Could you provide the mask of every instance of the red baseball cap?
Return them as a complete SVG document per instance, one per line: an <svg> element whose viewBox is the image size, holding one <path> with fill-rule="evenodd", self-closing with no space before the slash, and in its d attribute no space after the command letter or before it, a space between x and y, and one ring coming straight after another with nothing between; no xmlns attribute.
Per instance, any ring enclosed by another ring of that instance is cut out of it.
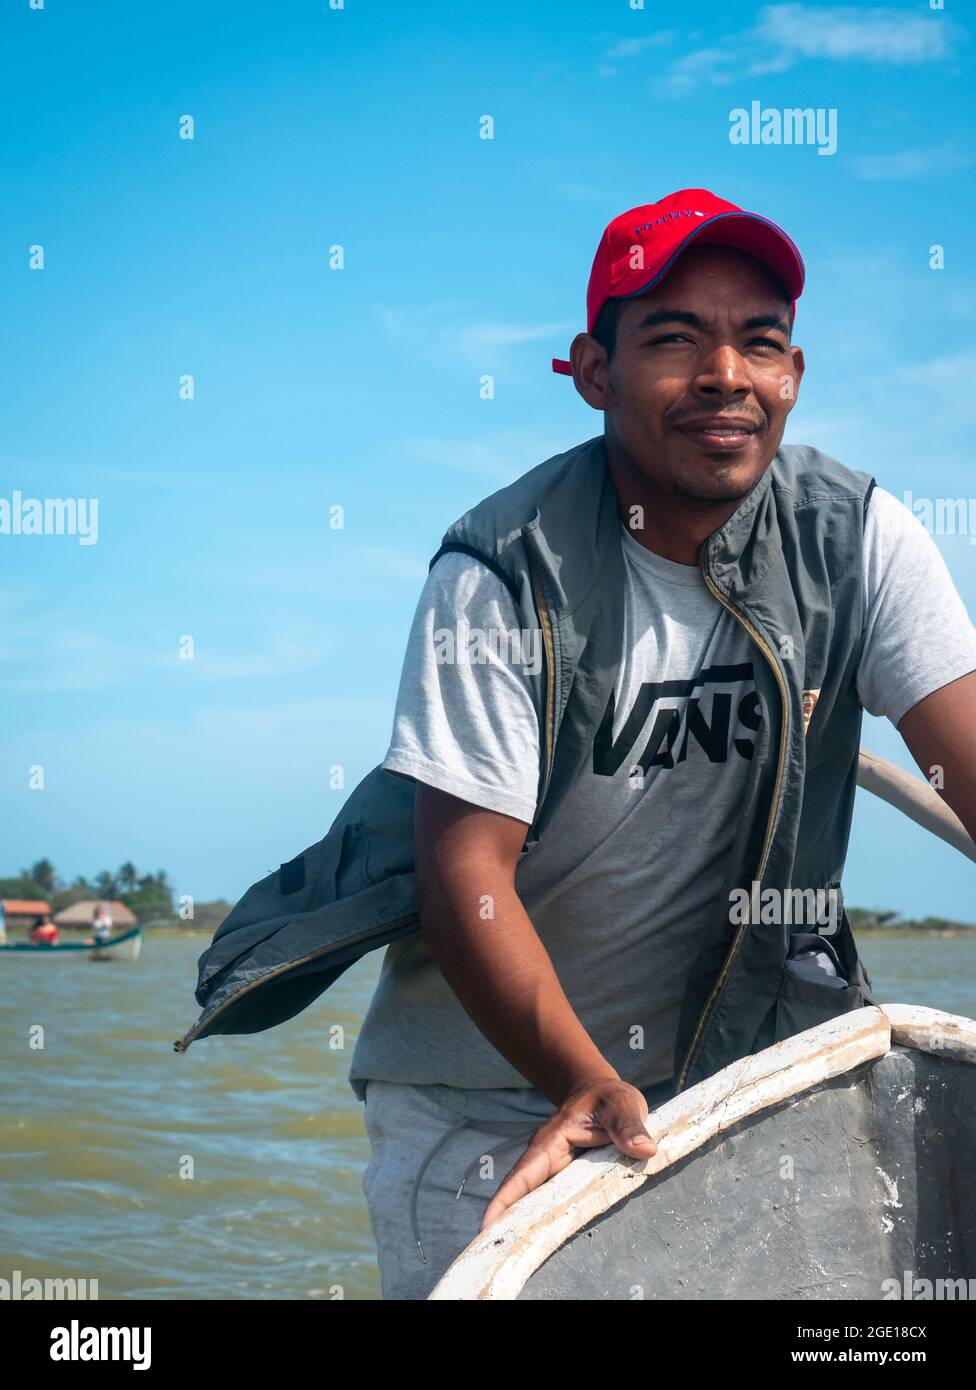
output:
<svg viewBox="0 0 976 1390"><path fill-rule="evenodd" d="M608 297L635 297L651 289L666 275L681 252L694 242L729 246L750 253L778 276L791 298L793 311L804 284L805 267L799 250L787 233L766 217L745 211L703 189L686 189L670 194L655 204L637 207L616 217L604 230L594 258L587 291L587 333L592 333L602 307ZM572 375L569 360L552 359L552 371Z"/></svg>

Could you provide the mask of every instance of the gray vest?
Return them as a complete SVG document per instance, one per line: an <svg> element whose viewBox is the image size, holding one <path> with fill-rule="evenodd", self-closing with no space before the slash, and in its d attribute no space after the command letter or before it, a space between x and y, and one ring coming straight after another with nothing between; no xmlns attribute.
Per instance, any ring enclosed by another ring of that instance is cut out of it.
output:
<svg viewBox="0 0 976 1390"><path fill-rule="evenodd" d="M864 626L863 524L874 481L808 446L783 446L750 495L700 550L701 572L715 599L741 623L763 658L754 664L756 687L764 708L727 873L726 902L749 903L748 911L726 912L707 937L687 983L677 1041L675 1090L684 1089L750 1052L871 1000L839 891L854 803L862 713L855 682ZM538 809L516 869L516 889L531 885L541 840L594 744L615 680L622 647L624 574L617 501L601 435L541 464L474 507L449 528L431 566L447 550L478 556L508 586L523 629L541 629L545 661L532 686L541 735ZM204 1013L176 1047L181 1052L199 1036L264 1030L298 1013L362 955L418 929L413 863L414 782L375 767L351 793L325 838L251 888L221 925L199 962L197 999ZM834 890L839 912L829 946L846 984L820 982L800 961L811 939L765 903L783 902L787 890Z"/></svg>

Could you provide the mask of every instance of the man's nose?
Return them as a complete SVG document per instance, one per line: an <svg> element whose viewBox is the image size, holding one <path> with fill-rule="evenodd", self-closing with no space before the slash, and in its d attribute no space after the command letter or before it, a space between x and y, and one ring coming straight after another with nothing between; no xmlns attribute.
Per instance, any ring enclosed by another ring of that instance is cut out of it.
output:
<svg viewBox="0 0 976 1390"><path fill-rule="evenodd" d="M702 364L694 382L695 388L707 394L719 393L726 395L751 391L752 381L744 358L731 344L716 347Z"/></svg>

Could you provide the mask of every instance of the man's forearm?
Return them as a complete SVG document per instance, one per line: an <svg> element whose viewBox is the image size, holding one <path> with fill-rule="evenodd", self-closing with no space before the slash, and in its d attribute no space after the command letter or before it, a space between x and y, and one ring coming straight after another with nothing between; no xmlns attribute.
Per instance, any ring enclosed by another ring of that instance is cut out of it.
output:
<svg viewBox="0 0 976 1390"><path fill-rule="evenodd" d="M912 708L896 726L927 780L937 774L936 788L962 822L971 837L976 841L976 672L967 675L932 693Z"/></svg>
<svg viewBox="0 0 976 1390"><path fill-rule="evenodd" d="M503 870L474 873L464 866L442 871L425 880L419 892L422 936L431 954L466 1011L484 1035L527 1081L557 1106L588 1079L616 1076L581 1024L564 993L550 959L517 894Z"/></svg>

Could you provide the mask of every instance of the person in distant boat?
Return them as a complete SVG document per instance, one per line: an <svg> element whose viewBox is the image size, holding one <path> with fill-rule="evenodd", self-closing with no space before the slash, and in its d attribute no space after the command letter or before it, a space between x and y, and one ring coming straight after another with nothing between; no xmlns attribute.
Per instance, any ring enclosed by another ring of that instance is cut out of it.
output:
<svg viewBox="0 0 976 1390"><path fill-rule="evenodd" d="M59 937L59 929L54 923L51 913L46 913L39 918L31 932L29 940L32 944L45 945L57 945Z"/></svg>
<svg viewBox="0 0 976 1390"><path fill-rule="evenodd" d="M110 911L105 903L98 902L93 910L92 929L92 939L95 945L105 944L111 936L113 921Z"/></svg>

